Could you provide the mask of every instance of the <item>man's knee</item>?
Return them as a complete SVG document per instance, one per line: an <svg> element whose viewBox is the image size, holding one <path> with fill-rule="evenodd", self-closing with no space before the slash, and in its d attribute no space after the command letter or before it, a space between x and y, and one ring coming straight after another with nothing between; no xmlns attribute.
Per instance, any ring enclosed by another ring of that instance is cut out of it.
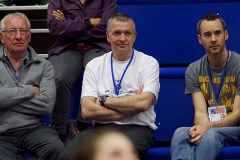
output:
<svg viewBox="0 0 240 160"><path fill-rule="evenodd" d="M64 144L60 141L56 141L54 142L50 142L45 146L44 147L44 148L40 150L37 154L41 157L43 156L44 158L51 159L56 159L63 150L64 148Z"/></svg>
<svg viewBox="0 0 240 160"><path fill-rule="evenodd" d="M71 88L73 84L73 82L69 81L72 79L70 79L68 74L58 74L58 76L56 78L56 85L57 89L63 90L69 88Z"/></svg>
<svg viewBox="0 0 240 160"><path fill-rule="evenodd" d="M188 137L189 135L189 129L191 128L187 127L180 127L179 129L178 127L174 133L173 138L175 138L179 139L180 137L180 139L184 137Z"/></svg>

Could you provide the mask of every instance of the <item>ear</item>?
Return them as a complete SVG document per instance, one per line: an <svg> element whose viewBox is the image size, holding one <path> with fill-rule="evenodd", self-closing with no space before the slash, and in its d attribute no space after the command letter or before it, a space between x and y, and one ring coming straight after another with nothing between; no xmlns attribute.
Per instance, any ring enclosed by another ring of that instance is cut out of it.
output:
<svg viewBox="0 0 240 160"><path fill-rule="evenodd" d="M198 37L198 40L201 45L202 43L201 36L200 35L196 36Z"/></svg>
<svg viewBox="0 0 240 160"><path fill-rule="evenodd" d="M107 41L110 43L109 36L108 32L106 32Z"/></svg>
<svg viewBox="0 0 240 160"><path fill-rule="evenodd" d="M225 40L227 40L229 36L228 35L228 31L226 29L224 33L225 37Z"/></svg>
<svg viewBox="0 0 240 160"><path fill-rule="evenodd" d="M0 38L3 45L4 43L4 39L3 41L4 38L2 33L0 31Z"/></svg>
<svg viewBox="0 0 240 160"><path fill-rule="evenodd" d="M31 40L31 32L29 32L29 44Z"/></svg>
<svg viewBox="0 0 240 160"><path fill-rule="evenodd" d="M134 33L134 38L133 42L135 42L137 34L137 32Z"/></svg>

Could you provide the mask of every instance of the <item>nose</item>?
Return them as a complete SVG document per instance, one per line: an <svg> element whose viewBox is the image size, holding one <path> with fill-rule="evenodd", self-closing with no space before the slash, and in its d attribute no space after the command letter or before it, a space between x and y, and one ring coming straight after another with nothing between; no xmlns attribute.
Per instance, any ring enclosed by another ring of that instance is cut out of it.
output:
<svg viewBox="0 0 240 160"><path fill-rule="evenodd" d="M124 34L121 34L119 40L123 41L127 40L126 39Z"/></svg>
<svg viewBox="0 0 240 160"><path fill-rule="evenodd" d="M20 30L17 30L15 37L18 39L22 37L21 36Z"/></svg>
<svg viewBox="0 0 240 160"><path fill-rule="evenodd" d="M212 33L211 40L211 41L215 42L216 40L216 36L213 34Z"/></svg>

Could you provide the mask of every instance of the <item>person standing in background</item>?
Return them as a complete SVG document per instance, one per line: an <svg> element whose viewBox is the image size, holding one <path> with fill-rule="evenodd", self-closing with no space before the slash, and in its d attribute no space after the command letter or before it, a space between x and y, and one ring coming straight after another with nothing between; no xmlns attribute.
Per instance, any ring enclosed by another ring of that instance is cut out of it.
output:
<svg viewBox="0 0 240 160"><path fill-rule="evenodd" d="M49 60L54 65L57 93L57 97L53 112L51 116L51 127L55 129L59 134L60 136L66 133L66 127L68 119L68 114L70 106L70 95L72 87L84 69L87 63L94 58L102 55L111 50L110 44L107 42L106 35L107 21L113 14L117 12L117 4L116 0L100 0L96 1L88 0L74 0L70 1L62 0L50 0L47 11L47 26L50 32L56 39L56 40L49 50ZM71 141L84 130L89 126L90 120L82 119L81 108L80 106L77 121L70 121L68 128L69 131L67 141Z"/></svg>

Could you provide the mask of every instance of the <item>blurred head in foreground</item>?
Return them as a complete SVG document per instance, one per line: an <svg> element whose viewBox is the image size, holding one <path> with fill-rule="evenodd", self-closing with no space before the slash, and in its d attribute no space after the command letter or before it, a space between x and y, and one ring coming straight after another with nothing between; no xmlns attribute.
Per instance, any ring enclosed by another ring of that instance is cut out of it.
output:
<svg viewBox="0 0 240 160"><path fill-rule="evenodd" d="M76 152L74 156L73 160L140 160L138 157L137 153L131 141L124 134L114 131L109 131L97 135L89 136L92 138L85 139L81 144L79 148Z"/></svg>

